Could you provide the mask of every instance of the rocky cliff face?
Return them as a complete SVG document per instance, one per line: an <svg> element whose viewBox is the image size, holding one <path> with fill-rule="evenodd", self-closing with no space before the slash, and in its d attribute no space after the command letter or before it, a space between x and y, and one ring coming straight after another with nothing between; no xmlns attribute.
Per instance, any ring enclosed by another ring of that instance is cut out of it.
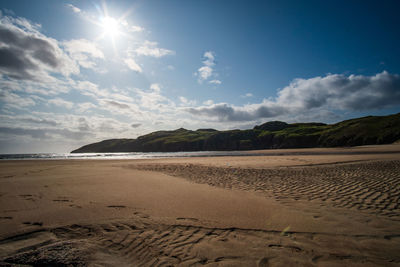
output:
<svg viewBox="0 0 400 267"><path fill-rule="evenodd" d="M160 131L141 136L136 139L111 139L87 145L71 152L74 153L103 152L165 152L188 151L213 151L267 149L274 148L299 148L320 147L353 146L392 143L400 139L400 113L387 116L371 116L344 121L336 124L328 125L321 123L298 123L290 124L278 121L268 122L248 130L241 130L219 131L212 129L200 129L193 131L181 128L173 131Z"/></svg>

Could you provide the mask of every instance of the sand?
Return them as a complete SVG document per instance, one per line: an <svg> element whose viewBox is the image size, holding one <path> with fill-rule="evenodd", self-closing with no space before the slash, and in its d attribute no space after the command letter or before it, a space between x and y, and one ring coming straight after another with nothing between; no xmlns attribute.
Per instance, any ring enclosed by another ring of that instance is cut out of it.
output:
<svg viewBox="0 0 400 267"><path fill-rule="evenodd" d="M350 148L248 151L249 156L181 158L142 160L26 160L0 161L0 266L11 266L20 264L38 266L194 266L198 265L225 266L400 266L400 145L387 145Z"/></svg>

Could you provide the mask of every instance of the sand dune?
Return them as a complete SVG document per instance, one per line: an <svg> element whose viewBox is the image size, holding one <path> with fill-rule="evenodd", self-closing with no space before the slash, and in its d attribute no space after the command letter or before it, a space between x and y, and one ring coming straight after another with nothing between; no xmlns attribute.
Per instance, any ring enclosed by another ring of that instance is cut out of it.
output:
<svg viewBox="0 0 400 267"><path fill-rule="evenodd" d="M194 266L198 265L219 266L400 266L400 145L350 149L269 151L273 154L242 157L193 158L180 159L99 161L80 160L32 161L0 161L0 266L24 265L93 266Z"/></svg>

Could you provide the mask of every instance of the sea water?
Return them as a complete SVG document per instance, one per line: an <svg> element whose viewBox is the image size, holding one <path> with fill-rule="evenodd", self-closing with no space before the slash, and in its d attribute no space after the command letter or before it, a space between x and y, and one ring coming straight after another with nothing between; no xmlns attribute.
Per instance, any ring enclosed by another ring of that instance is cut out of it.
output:
<svg viewBox="0 0 400 267"><path fill-rule="evenodd" d="M117 153L44 153L22 154L0 154L0 160L38 160L43 159L47 160L52 159L144 159L161 158L184 157L198 157L221 156L240 156L249 155L249 153L245 153L241 151L198 151L196 152L139 152Z"/></svg>

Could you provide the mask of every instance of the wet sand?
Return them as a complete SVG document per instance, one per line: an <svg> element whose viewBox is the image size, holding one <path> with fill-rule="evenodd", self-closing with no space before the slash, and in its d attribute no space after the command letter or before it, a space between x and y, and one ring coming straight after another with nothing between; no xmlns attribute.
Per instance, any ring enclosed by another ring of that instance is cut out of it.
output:
<svg viewBox="0 0 400 267"><path fill-rule="evenodd" d="M198 265L227 266L400 266L400 145L388 145L350 148L248 151L252 156L180 158L141 160L72 160L0 161L0 266L16 264L39 265L126 266L194 266Z"/></svg>

